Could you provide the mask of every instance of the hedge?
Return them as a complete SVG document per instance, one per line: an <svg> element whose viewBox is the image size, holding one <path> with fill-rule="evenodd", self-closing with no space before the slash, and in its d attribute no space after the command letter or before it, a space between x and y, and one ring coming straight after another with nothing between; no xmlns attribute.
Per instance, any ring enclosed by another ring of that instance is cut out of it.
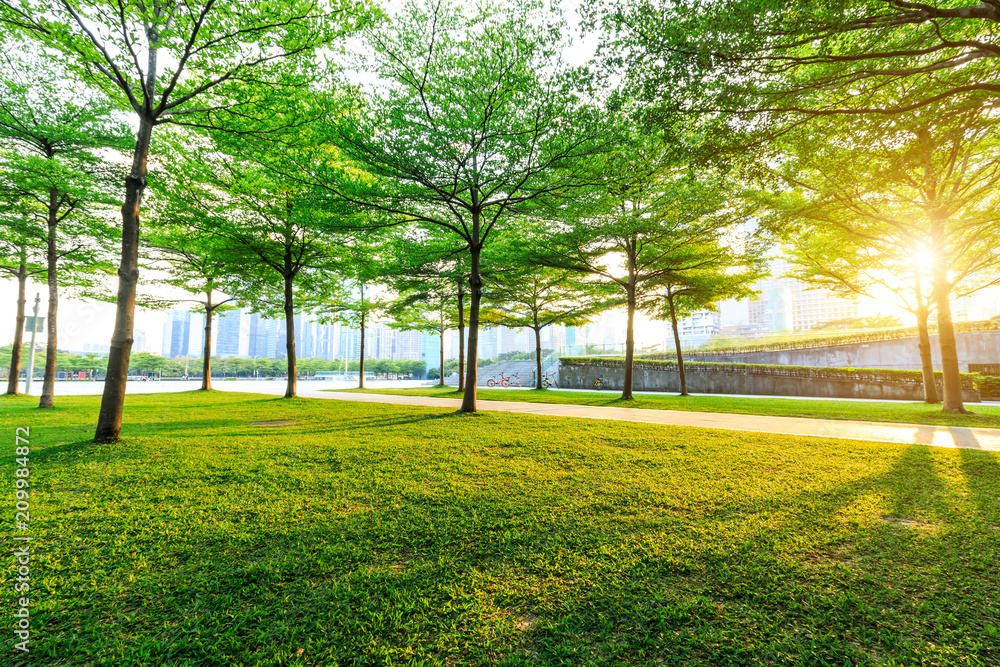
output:
<svg viewBox="0 0 1000 667"><path fill-rule="evenodd" d="M922 371L916 370L837 368L782 365L746 364L718 362L685 361L685 370L734 374L779 376L787 377L860 381L888 384L922 385ZM624 358L584 357L564 357L559 360L564 365L598 366L606 368L624 368ZM677 370L677 362L672 360L636 359L633 365L634 369ZM963 389L978 389L984 379L976 373L961 373ZM939 383L942 378L942 371L935 371L935 378ZM1000 378L996 378L998 386L1000 392Z"/></svg>
<svg viewBox="0 0 1000 667"><path fill-rule="evenodd" d="M1000 397L1000 376L980 376L978 383L982 397Z"/></svg>

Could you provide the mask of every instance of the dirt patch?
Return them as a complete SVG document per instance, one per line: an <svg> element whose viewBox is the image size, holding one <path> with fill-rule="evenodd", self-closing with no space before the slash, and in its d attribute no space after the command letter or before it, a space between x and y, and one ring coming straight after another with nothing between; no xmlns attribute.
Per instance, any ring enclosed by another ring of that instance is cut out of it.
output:
<svg viewBox="0 0 1000 667"><path fill-rule="evenodd" d="M936 525L924 522L910 520L896 517L882 516L881 520L885 523L902 527L920 530L926 530L935 529Z"/></svg>
<svg viewBox="0 0 1000 667"><path fill-rule="evenodd" d="M515 626L520 632L525 632L533 628L539 620L538 617L529 614L518 617L515 622Z"/></svg>

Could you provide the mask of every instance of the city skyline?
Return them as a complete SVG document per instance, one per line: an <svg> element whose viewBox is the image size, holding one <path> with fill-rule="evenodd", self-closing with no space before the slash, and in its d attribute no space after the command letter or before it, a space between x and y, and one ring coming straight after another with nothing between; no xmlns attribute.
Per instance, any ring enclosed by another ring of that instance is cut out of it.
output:
<svg viewBox="0 0 1000 667"><path fill-rule="evenodd" d="M61 324L59 349L66 351L108 353L114 314L114 303L63 298L60 305ZM162 333L171 311L137 308L133 351L162 351L163 343ZM1000 288L992 287L968 297L954 299L953 309L956 320L985 320L1000 314ZM720 305L721 333L725 335L763 335L771 332L754 323L748 311L754 300L724 301ZM636 325L636 340L639 345L672 344L669 322L653 320L637 312ZM913 325L911 314L873 299L859 299L858 316L882 314L897 316L906 325ZM204 314L188 310L191 314L191 332L188 343L189 357L201 356ZM16 300L16 282L6 280L0 287L0 299L13 312ZM44 300L47 293L45 284L29 282L26 291L30 302L36 292ZM611 320L623 321L620 312L614 310L604 314L596 321ZM446 339L446 356L450 355L452 347L458 346L452 331ZM0 331L0 344L9 345L13 337L13 331ZM822 290L797 290L811 298ZM273 351L269 354L251 354L248 347L247 356L275 356ZM428 358L437 359L438 354L436 346L431 354ZM622 323L620 337L624 341L624 327ZM358 343L356 335L351 344L356 347ZM40 332L39 340L44 341L44 332ZM762 282L777 282L773 277ZM524 330L521 335L530 335L530 330ZM690 323L686 321L681 323L682 329ZM217 341L212 352L217 352Z"/></svg>

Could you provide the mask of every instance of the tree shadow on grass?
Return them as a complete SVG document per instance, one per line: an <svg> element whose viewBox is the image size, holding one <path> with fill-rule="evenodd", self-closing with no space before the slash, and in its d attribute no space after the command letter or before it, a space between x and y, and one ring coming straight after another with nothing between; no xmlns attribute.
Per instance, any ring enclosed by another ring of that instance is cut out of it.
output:
<svg viewBox="0 0 1000 667"><path fill-rule="evenodd" d="M66 442L48 446L41 449L33 449L31 455L31 460L36 463L45 462L55 458L61 458L65 455L72 455L77 458L87 456L108 446L95 443L92 437L91 438L74 442Z"/></svg>
<svg viewBox="0 0 1000 667"><path fill-rule="evenodd" d="M407 425L432 423L439 420L460 419L474 418L476 415L454 411L429 413L420 411L414 414L404 415L368 415L360 417L339 417L336 421L334 426L328 426L321 423L307 422L293 428L302 433L331 433L351 431L376 430L392 427Z"/></svg>
<svg viewBox="0 0 1000 667"><path fill-rule="evenodd" d="M978 516L986 525L985 527L995 531L996 539L1000 539L1000 455L992 451L979 451L967 449L959 449L960 468L965 476L971 499L976 508Z"/></svg>
<svg viewBox="0 0 1000 667"><path fill-rule="evenodd" d="M972 606L987 575L962 568L970 547L960 521L943 501L950 487L935 471L935 451L909 446L885 472L832 482L817 491L776 491L756 505L724 510L716 505L736 500L719 495L700 512L672 525L628 524L633 519L559 501L576 487L552 480L524 495L503 487L429 495L415 477L357 508L325 509L308 516L296 510L279 523L255 513L268 499L252 499L230 516L206 506L207 520L186 524L182 532L156 511L112 558L102 551L53 553L50 569L77 583L41 592L39 653L74 657L68 664L299 664L558 665L884 664L887 658L955 664L968 657L989 664L997 655L968 644L992 610ZM838 547L845 534L823 539L843 510L862 498L882 496L892 518L955 523L949 530L929 531L877 518L854 527L849 539L852 563L807 561L804 552ZM996 458L971 457L968 487L988 496L996 486ZM940 562L955 570L941 586L915 589L909 566ZM102 528L90 539L120 534L119 519L95 514L89 522ZM403 418L406 424L448 417L447 413ZM771 521L766 514L782 510L788 515ZM376 428L400 418L388 415Z"/></svg>

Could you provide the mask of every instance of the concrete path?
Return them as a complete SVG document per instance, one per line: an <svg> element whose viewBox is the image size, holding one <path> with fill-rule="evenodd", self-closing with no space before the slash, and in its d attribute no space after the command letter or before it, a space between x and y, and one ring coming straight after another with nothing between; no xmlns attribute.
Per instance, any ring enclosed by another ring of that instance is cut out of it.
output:
<svg viewBox="0 0 1000 667"><path fill-rule="evenodd" d="M825 437L996 451L1000 451L1000 429L939 426L738 414L574 405L479 400L477 406L480 410L648 423L712 428L738 431ZM299 396L308 398L459 409L461 401L456 399L311 390L300 384ZM225 385L218 388L229 390Z"/></svg>
<svg viewBox="0 0 1000 667"><path fill-rule="evenodd" d="M827 437L1000 451L1000 429L933 426L772 416L605 407L480 400L479 409L531 414L626 421L723 429L740 431ZM299 396L319 399L369 402L457 409L460 405L460 400L428 397L350 393L324 390L350 388L354 383L299 381ZM227 381L215 380L212 387L218 390L283 395L285 388L284 381ZM128 393L190 391L200 387L200 381L129 382ZM103 382L59 382L56 387L57 395L77 395L100 394L103 389ZM427 386L426 381L374 381L367 384L375 388L397 388ZM38 391L33 383L33 395Z"/></svg>

